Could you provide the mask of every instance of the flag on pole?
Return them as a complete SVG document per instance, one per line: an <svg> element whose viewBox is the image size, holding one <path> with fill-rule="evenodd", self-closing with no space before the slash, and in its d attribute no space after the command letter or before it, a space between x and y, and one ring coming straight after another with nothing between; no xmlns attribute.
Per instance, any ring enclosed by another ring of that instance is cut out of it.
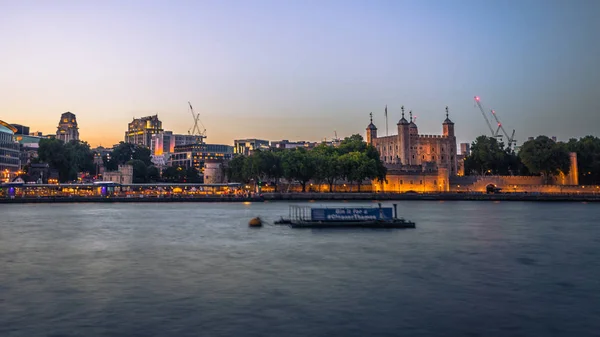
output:
<svg viewBox="0 0 600 337"><path fill-rule="evenodd" d="M388 120L387 116L388 118L387 113L387 105L386 103L385 110L385 115L386 131L386 136L388 136Z"/></svg>

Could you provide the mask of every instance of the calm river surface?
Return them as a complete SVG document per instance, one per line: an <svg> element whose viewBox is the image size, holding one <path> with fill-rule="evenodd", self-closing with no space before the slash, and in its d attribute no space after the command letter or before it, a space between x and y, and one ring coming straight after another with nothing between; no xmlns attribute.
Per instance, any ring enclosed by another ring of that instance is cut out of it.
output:
<svg viewBox="0 0 600 337"><path fill-rule="evenodd" d="M599 336L600 328L600 204L560 203L399 201L399 213L417 222L417 229L395 230L310 230L271 225L256 230L247 227L248 220L257 214L270 221L288 213L288 203L260 203L60 204L0 205L0 336L374 336ZM309 205L374 205L370 203L315 203Z"/></svg>

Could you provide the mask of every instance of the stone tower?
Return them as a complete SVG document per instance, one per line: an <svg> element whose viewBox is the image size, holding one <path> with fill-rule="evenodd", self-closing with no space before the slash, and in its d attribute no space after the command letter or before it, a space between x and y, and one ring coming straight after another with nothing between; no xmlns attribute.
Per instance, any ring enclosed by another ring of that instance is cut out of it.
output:
<svg viewBox="0 0 600 337"><path fill-rule="evenodd" d="M409 131L410 135L418 136L418 128L415 122L413 120L412 111L413 110L409 111L410 120L409 127Z"/></svg>
<svg viewBox="0 0 600 337"><path fill-rule="evenodd" d="M454 132L454 124L449 118L449 111L447 105L446 107L446 118L443 123L443 135L447 137L452 137L455 135Z"/></svg>
<svg viewBox="0 0 600 337"><path fill-rule="evenodd" d="M66 143L72 140L79 140L79 135L77 122L75 114L70 112L66 112L61 115L61 118L58 125L56 134L56 138L61 140Z"/></svg>
<svg viewBox="0 0 600 337"><path fill-rule="evenodd" d="M410 165L410 143L409 122L405 119L404 112L404 106L401 107L402 115L400 120L397 124L398 129L399 147L399 157L402 165Z"/></svg>
<svg viewBox="0 0 600 337"><path fill-rule="evenodd" d="M377 138L377 129L372 120L372 111L370 114L370 124L367 126L366 131L366 142L369 144L373 145L373 140Z"/></svg>

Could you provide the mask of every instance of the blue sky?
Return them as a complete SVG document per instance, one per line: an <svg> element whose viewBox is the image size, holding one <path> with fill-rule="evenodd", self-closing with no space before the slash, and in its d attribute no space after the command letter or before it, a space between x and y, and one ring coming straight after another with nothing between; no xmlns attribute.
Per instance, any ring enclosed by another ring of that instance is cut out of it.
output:
<svg viewBox="0 0 600 337"><path fill-rule="evenodd" d="M517 141L541 134L565 139L598 133L600 122L600 46L596 41L600 32L600 2L592 0L566 1L509 0L505 1L309 1L0 1L0 119L47 133L55 132L61 112L76 112L82 138L94 145L111 145L121 140L128 123L134 117L158 113L165 129L185 133L194 124L186 103L191 100L207 130L208 142L231 144L235 138L315 140L364 132L371 111L380 134L385 133L384 108L387 103L391 135L400 116L401 104L416 115L421 134L439 134L447 104L460 142L490 132L473 102L473 96L478 95L487 109L494 108L508 130L516 129Z"/></svg>

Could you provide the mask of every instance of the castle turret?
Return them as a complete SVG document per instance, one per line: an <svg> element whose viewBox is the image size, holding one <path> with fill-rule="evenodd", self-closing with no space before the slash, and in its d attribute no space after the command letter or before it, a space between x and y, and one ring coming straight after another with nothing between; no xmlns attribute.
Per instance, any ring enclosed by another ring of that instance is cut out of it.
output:
<svg viewBox="0 0 600 337"><path fill-rule="evenodd" d="M417 123L414 123L412 114L412 110L410 111L409 112L410 120L409 127L409 131L410 135L418 135L418 128L416 124Z"/></svg>
<svg viewBox="0 0 600 337"><path fill-rule="evenodd" d="M449 137L451 137L455 135L454 132L454 123L449 119L449 115L448 108L446 105L446 118L443 123L443 135Z"/></svg>
<svg viewBox="0 0 600 337"><path fill-rule="evenodd" d="M402 115L401 120L397 123L398 131L399 153L399 157L402 165L406 165L410 164L410 139L409 122L405 119L404 112L404 106L401 107Z"/></svg>
<svg viewBox="0 0 600 337"><path fill-rule="evenodd" d="M373 142L373 140L377 138L377 129L372 120L372 111L370 114L370 124L367 126L366 131L366 142L369 144L374 145Z"/></svg>
<svg viewBox="0 0 600 337"><path fill-rule="evenodd" d="M449 170L452 177L458 173L458 164L456 155L457 153L455 132L454 128L454 124L449 118L449 110L447 105L445 109L446 113L446 118L443 123L443 136L448 138L447 146L450 153L446 155Z"/></svg>

